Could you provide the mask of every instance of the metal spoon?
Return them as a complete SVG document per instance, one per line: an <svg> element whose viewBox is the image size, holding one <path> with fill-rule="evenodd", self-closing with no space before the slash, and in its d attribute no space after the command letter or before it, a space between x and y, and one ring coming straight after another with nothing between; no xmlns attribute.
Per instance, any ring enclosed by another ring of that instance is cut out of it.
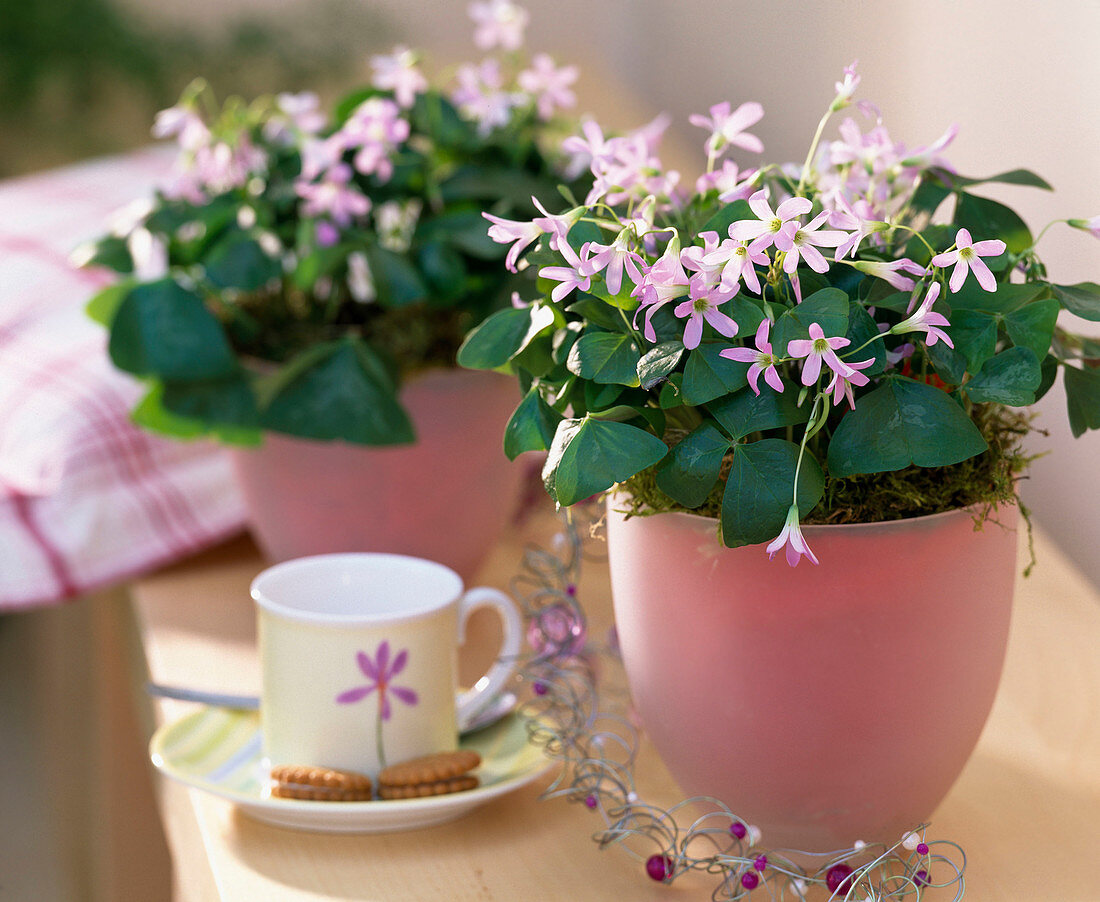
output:
<svg viewBox="0 0 1100 902"><path fill-rule="evenodd" d="M259 710L260 700L258 696L221 693L162 684L150 681L146 685L146 691L151 696L176 700L194 702L237 710ZM460 734L464 735L484 728L500 720L514 709L519 699L513 692L505 691L471 717L468 722L460 724Z"/></svg>

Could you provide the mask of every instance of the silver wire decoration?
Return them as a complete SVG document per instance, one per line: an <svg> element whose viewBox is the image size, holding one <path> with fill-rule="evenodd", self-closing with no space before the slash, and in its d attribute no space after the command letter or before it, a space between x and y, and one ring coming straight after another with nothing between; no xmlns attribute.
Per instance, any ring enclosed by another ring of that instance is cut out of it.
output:
<svg viewBox="0 0 1100 902"><path fill-rule="evenodd" d="M852 848L821 854L759 847L760 831L717 799L696 796L666 808L644 802L635 786L634 769L639 750L639 729L622 673L614 627L604 643L592 641L576 589L583 560L598 559L594 542L584 540L594 527L594 508L579 505L563 513L564 530L556 535L550 551L533 545L525 553L520 572L511 582L512 594L523 607L533 654L521 668L521 676L531 685L531 699L524 704L530 740L563 766L542 798L574 801L602 817L603 827L593 835L600 848L618 845L645 865L646 875L667 884L693 871L712 875L718 880L711 897L714 902L731 902L750 898L807 902L818 899L870 902L907 899L916 901L935 891L954 891L953 902L964 897L966 856L961 847L952 841L925 839L928 824L920 824L893 845L856 842Z"/></svg>

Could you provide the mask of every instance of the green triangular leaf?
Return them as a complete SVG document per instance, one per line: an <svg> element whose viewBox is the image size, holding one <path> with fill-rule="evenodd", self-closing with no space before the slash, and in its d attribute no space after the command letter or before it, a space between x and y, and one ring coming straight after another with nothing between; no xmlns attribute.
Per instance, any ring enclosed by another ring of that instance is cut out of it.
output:
<svg viewBox="0 0 1100 902"><path fill-rule="evenodd" d="M685 367L682 387L684 404L698 406L747 386L746 375L749 364L722 357L720 352L731 346L726 342L704 342L689 353Z"/></svg>
<svg viewBox="0 0 1100 902"><path fill-rule="evenodd" d="M837 353L846 363L861 362L871 358L875 363L861 371L866 377L874 377L884 372L887 366L886 348L882 340L875 340L880 333L874 320L860 304L852 304L849 311L848 328L845 336L851 343Z"/></svg>
<svg viewBox="0 0 1100 902"><path fill-rule="evenodd" d="M1084 282L1071 285L1056 285L1052 286L1054 293L1068 311L1081 318L1092 321L1100 321L1100 286L1092 282Z"/></svg>
<svg viewBox="0 0 1100 902"><path fill-rule="evenodd" d="M718 480L724 455L730 448L730 441L710 422L704 421L672 448L668 455L658 464L655 477L658 488L675 501L689 508L698 507L707 497Z"/></svg>
<svg viewBox="0 0 1100 902"><path fill-rule="evenodd" d="M164 407L176 415L198 420L210 427L259 430L259 416L255 394L242 370L233 376L224 379L165 383L161 399Z"/></svg>
<svg viewBox="0 0 1100 902"><path fill-rule="evenodd" d="M810 323L819 323L826 337L844 336L848 330L849 310L849 297L842 291L835 288L825 288L809 296L800 304L783 313L777 320L771 334L772 344L776 354L786 356L789 341L807 339Z"/></svg>
<svg viewBox="0 0 1100 902"><path fill-rule="evenodd" d="M567 362L568 370L582 378L601 384L611 384L635 387L640 384L637 371L641 355L631 335L623 333L597 332L585 332L571 349Z"/></svg>
<svg viewBox="0 0 1100 902"><path fill-rule="evenodd" d="M986 183L998 183L1034 187L1049 191L1054 190L1051 185L1035 173L1025 169L1015 169L984 178L970 178L951 173L946 173L942 176L952 184L963 187Z"/></svg>
<svg viewBox="0 0 1100 902"><path fill-rule="evenodd" d="M699 232L716 231L722 239L727 238L729 226L735 221L756 219L757 218L746 200L738 200L723 206L698 230Z"/></svg>
<svg viewBox="0 0 1100 902"><path fill-rule="evenodd" d="M503 444L505 453L512 461L522 452L548 450L552 441L558 424L563 419L562 415L546 404L537 386L531 388L517 407L506 425Z"/></svg>
<svg viewBox="0 0 1100 902"><path fill-rule="evenodd" d="M380 359L364 342L348 339L315 348L287 367L274 380L261 415L264 428L290 435L320 440L340 440L363 445L407 444L415 440L412 425L397 399L393 384Z"/></svg>
<svg viewBox="0 0 1100 902"><path fill-rule="evenodd" d="M970 230L974 242L990 239L1000 239L1006 243L1006 252L996 257L987 257L984 261L993 271L1004 267L1006 254L1019 254L1032 246L1033 238L1025 222L1011 208L992 200L963 192L959 197L954 219L956 225Z"/></svg>
<svg viewBox="0 0 1100 902"><path fill-rule="evenodd" d="M1028 347L1014 347L992 357L975 377L964 385L963 389L974 403L996 403L1014 406L1023 406L1034 403L1036 391L1040 384L1042 377L1039 360Z"/></svg>
<svg viewBox="0 0 1100 902"><path fill-rule="evenodd" d="M797 407L797 393L793 391L777 393L761 380L760 385L760 394L756 395L748 386L719 402L708 404L707 408L711 414L733 439L739 440L754 432L808 422L810 404Z"/></svg>
<svg viewBox="0 0 1100 902"><path fill-rule="evenodd" d="M952 339L955 350L966 358L968 372L977 373L988 359L995 353L998 328L997 319L990 314L974 311L962 310L953 313L950 319L951 325L944 330Z"/></svg>
<svg viewBox="0 0 1100 902"><path fill-rule="evenodd" d="M648 390L656 385L676 368L685 350L682 342L677 340L662 343L650 349L640 358L637 368L637 373L641 387Z"/></svg>
<svg viewBox="0 0 1100 902"><path fill-rule="evenodd" d="M1064 369L1064 374L1068 413L1073 436L1078 437L1089 429L1100 429L1100 370L1089 367L1080 368L1066 365Z"/></svg>
<svg viewBox="0 0 1100 902"><path fill-rule="evenodd" d="M110 328L119 307L136 283L131 280L125 280L109 285L98 292L88 301L84 311L93 320L104 326Z"/></svg>
<svg viewBox="0 0 1100 902"><path fill-rule="evenodd" d="M969 277L957 293L952 293L941 299L940 303L947 303L955 313L963 310L984 311L992 313L1008 313L1029 304L1049 291L1049 285L1044 282L1014 283L998 283L994 292L985 291L974 278Z"/></svg>
<svg viewBox="0 0 1100 902"><path fill-rule="evenodd" d="M427 287L416 268L406 257L375 244L371 244L363 247L369 264L371 279L375 290L377 303L386 307L399 308L424 300L428 293Z"/></svg>
<svg viewBox="0 0 1100 902"><path fill-rule="evenodd" d="M828 459L829 474L838 477L897 470L913 464L923 467L937 467L958 463L986 450L988 445L975 425L952 398L940 389L904 378L888 378L874 390L860 398L857 407L842 418L830 441Z"/></svg>
<svg viewBox="0 0 1100 902"><path fill-rule="evenodd" d="M138 375L154 375L168 381L215 379L229 376L236 372L238 365L222 326L205 305L200 297L169 278L134 286L119 304L112 321L109 343L110 358L120 369Z"/></svg>
<svg viewBox="0 0 1100 902"><path fill-rule="evenodd" d="M936 372L943 381L949 385L959 385L964 378L967 368L967 361L965 356L948 346L946 342L942 340L931 346L926 346L926 352Z"/></svg>
<svg viewBox="0 0 1100 902"><path fill-rule="evenodd" d="M535 337L552 328L555 322L555 311L547 305L533 304L523 308L505 308L494 313L468 334L458 352L457 361L460 366L472 369L495 369L505 366L511 358L524 349Z"/></svg>
<svg viewBox="0 0 1100 902"><path fill-rule="evenodd" d="M1051 297L1024 306L1004 317L1004 324L1010 338L1016 346L1027 348L1032 351L1038 361L1044 359L1050 349L1057 318L1061 308L1059 302Z"/></svg>
<svg viewBox="0 0 1100 902"><path fill-rule="evenodd" d="M821 499L824 489L824 478L821 468L811 454L805 452L800 469L798 465L799 446L785 440L766 439L755 443L736 445L722 504L722 535L724 543L730 547L761 543L775 538L782 529L794 497L795 472L798 467L798 509L802 516L808 514Z"/></svg>
<svg viewBox="0 0 1100 902"><path fill-rule="evenodd" d="M246 233L234 229L226 233L202 259L207 279L215 286L222 289L234 289L246 292L256 291L282 276L282 267L280 261L269 256L255 239Z"/></svg>
<svg viewBox="0 0 1100 902"><path fill-rule="evenodd" d="M587 417L579 419L565 419L559 424L543 470L543 480L548 492L559 504L568 506L609 488L661 460L669 450L665 443L649 432L621 422L595 420Z"/></svg>

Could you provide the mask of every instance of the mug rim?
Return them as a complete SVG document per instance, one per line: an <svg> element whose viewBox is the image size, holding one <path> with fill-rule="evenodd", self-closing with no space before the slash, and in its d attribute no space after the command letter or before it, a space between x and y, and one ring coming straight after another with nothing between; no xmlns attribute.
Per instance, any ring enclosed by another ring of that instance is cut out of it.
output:
<svg viewBox="0 0 1100 902"><path fill-rule="evenodd" d="M441 563L416 556L379 552L340 552L312 555L291 559L267 567L253 578L250 584L250 596L260 609L284 618L309 624L350 626L361 625L374 625L403 622L434 614L458 603L464 592L464 582L457 572ZM341 563L359 563L367 560L384 564L397 564L406 568L411 566L432 572L448 581L451 585L435 599L417 604L399 612L355 613L320 612L293 607L270 597L271 588L264 585L293 572L318 568Z"/></svg>

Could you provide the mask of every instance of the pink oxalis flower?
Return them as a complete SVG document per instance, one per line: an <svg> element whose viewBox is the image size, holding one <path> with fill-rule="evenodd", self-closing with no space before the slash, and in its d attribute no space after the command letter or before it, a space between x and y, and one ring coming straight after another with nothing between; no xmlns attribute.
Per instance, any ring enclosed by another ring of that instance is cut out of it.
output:
<svg viewBox="0 0 1100 902"><path fill-rule="evenodd" d="M825 338L821 325L815 322L810 324L808 331L810 339L796 339L788 342L788 355L795 358L804 358L802 377L802 383L807 386L814 384L818 379L823 363L835 373L839 373L847 378L851 378L855 370L837 356L836 351L850 344L850 340L843 337Z"/></svg>
<svg viewBox="0 0 1100 902"><path fill-rule="evenodd" d="M793 567L797 566L803 556L807 557L815 565L820 563L809 546L801 532L799 522L799 514L797 505L792 504L781 532L766 548L769 558L773 558L776 552L785 546L785 554L788 564Z"/></svg>
<svg viewBox="0 0 1100 902"><path fill-rule="evenodd" d="M822 230L821 226L829 216L829 212L823 211L806 225L800 225L795 221L788 221L774 238L775 248L785 253L782 270L789 274L794 273L800 259L815 272L824 273L828 271L829 265L817 247L837 247L849 237L846 232L834 230Z"/></svg>
<svg viewBox="0 0 1100 902"><path fill-rule="evenodd" d="M1072 227L1087 231L1094 237L1100 238L1100 214L1087 219L1071 219L1067 220L1068 224Z"/></svg>
<svg viewBox="0 0 1100 902"><path fill-rule="evenodd" d="M371 210L371 201L351 183L352 175L351 169L347 164L341 163L329 168L321 181L315 183L300 181L295 186L296 193L303 199L302 212L305 217L329 216L338 226L347 227L355 219L365 216Z"/></svg>
<svg viewBox="0 0 1100 902"><path fill-rule="evenodd" d="M397 46L390 55L377 55L371 58L370 64L373 70L373 86L382 90L392 90L399 106L406 108L413 106L416 96L427 91L428 82L424 75L416 68L417 58L414 52L403 46Z"/></svg>
<svg viewBox="0 0 1100 902"><path fill-rule="evenodd" d="M696 113L688 118L691 124L711 131L711 136L708 140L708 153L718 153L728 146L736 146L748 151L760 153L764 150L763 144L757 136L748 134L745 130L762 119L764 114L763 107L757 102L746 102L731 112L731 104L727 101L715 105L710 108L710 118Z"/></svg>
<svg viewBox="0 0 1100 902"><path fill-rule="evenodd" d="M656 342L656 333L652 323L652 318L659 309L669 302L687 295L690 282L675 243L671 243L664 254L647 271L633 293L642 299L634 317L634 326L637 327L637 315L645 310L643 334L648 341Z"/></svg>
<svg viewBox="0 0 1100 902"><path fill-rule="evenodd" d="M775 365L780 362L780 358L774 355L769 339L770 323L769 319L763 319L755 335L755 351L749 348L728 348L719 352L720 356L737 361L751 363L746 375L750 387L755 394L760 395L758 382L762 372L768 385L777 392L782 393L784 386Z"/></svg>
<svg viewBox="0 0 1100 902"><path fill-rule="evenodd" d="M902 334L919 331L926 334L925 344L931 346L941 339L950 347L954 347L951 339L940 327L951 326L946 317L941 314L934 312L931 308L939 296L941 287L939 282L933 282L919 307L906 319L896 325L890 330L891 334Z"/></svg>
<svg viewBox="0 0 1100 902"><path fill-rule="evenodd" d="M750 249L755 252L764 250L774 244L777 237L787 223L812 210L812 201L803 197L792 197L784 200L774 212L768 201L766 191L762 190L752 195L747 202L758 220L741 220L730 225L728 232L730 237L737 240L752 242Z"/></svg>
<svg viewBox="0 0 1100 902"><path fill-rule="evenodd" d="M981 258L987 256L998 256L1006 250L1006 244L1003 240L993 239L973 242L970 232L964 227L957 232L955 249L934 256L931 261L934 266L941 267L954 266L948 286L952 292L957 292L963 285L968 271L972 271L979 284L985 290L993 293L996 289L996 282L992 273Z"/></svg>
<svg viewBox="0 0 1100 902"><path fill-rule="evenodd" d="M534 57L530 68L520 72L517 78L519 86L535 98L539 117L543 120L550 120L557 109L566 109L575 105L576 97L570 87L578 79L578 71L576 66L557 67L551 57L545 53L540 53Z"/></svg>
<svg viewBox="0 0 1100 902"><path fill-rule="evenodd" d="M852 385L862 386L869 383L869 379L857 370L866 369L874 363L874 358L863 361L846 364L851 372L846 374L835 371L832 379L825 389L826 393L833 393L833 406L839 406L843 400L847 400L852 410L856 408Z"/></svg>
<svg viewBox="0 0 1100 902"><path fill-rule="evenodd" d="M903 273L908 273L914 276L924 276L925 268L906 257L889 262L858 260L851 264L858 270L874 277L882 279L899 291L908 291L915 287L916 281Z"/></svg>
<svg viewBox="0 0 1100 902"><path fill-rule="evenodd" d="M714 296L694 277L690 280L689 297L674 308L674 314L679 318L687 317L683 339L684 346L689 350L698 347L701 341L704 320L723 336L734 337L738 330L737 323L730 317L718 309L723 300Z"/></svg>
<svg viewBox="0 0 1100 902"><path fill-rule="evenodd" d="M506 255L505 266L510 272L517 272L518 255L543 234L550 234L549 244L552 249L558 250L559 241L565 237L582 212L580 207L560 215L549 214L538 199L532 196L532 203L544 215L529 221L513 221L483 211L482 216L491 223L487 233L494 242L503 244L515 242Z"/></svg>
<svg viewBox="0 0 1100 902"><path fill-rule="evenodd" d="M529 21L529 12L508 0L481 0L470 4L467 12L475 24L474 41L481 50L488 50L498 46L505 50L512 51L519 49L523 45L524 31Z"/></svg>
<svg viewBox="0 0 1100 902"><path fill-rule="evenodd" d="M591 276L587 271L585 264L580 258L567 241L561 241L556 248L568 265L564 266L544 266L539 271L538 276L560 282L551 292L552 301L559 302L574 290L588 291L591 286Z"/></svg>
<svg viewBox="0 0 1100 902"><path fill-rule="evenodd" d="M606 287L611 294L618 294L622 287L624 270L635 286L642 281L643 277L639 265L643 262L641 256L630 248L630 229L623 229L612 244L604 246L594 242L587 242L582 249L582 255L586 272L593 275L603 271Z"/></svg>

